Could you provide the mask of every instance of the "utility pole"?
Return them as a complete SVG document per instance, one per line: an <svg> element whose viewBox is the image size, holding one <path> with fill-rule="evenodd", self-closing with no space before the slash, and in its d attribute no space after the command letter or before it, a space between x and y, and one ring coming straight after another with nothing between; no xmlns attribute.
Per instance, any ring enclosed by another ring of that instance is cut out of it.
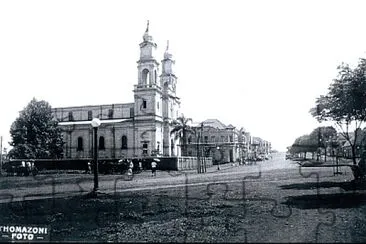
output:
<svg viewBox="0 0 366 244"><path fill-rule="evenodd" d="M205 152L205 147L203 147L200 149L202 153L201 155L202 155L200 159L201 161L200 166L201 164L201 173L205 173L206 171L206 161L205 163L206 158L204 157L206 157ZM201 122L201 135L200 139L202 139L203 131L203 122Z"/></svg>
<svg viewBox="0 0 366 244"><path fill-rule="evenodd" d="M2 159L3 155L2 142L3 138L4 137L0 136L0 175L2 175Z"/></svg>
<svg viewBox="0 0 366 244"><path fill-rule="evenodd" d="M196 143L197 163L197 173L200 173L200 153L199 155L200 149L200 136L199 131L197 126L196 130L197 134L196 132L197 137L196 140L197 143Z"/></svg>
<svg viewBox="0 0 366 244"><path fill-rule="evenodd" d="M318 127L318 133L317 134L318 138L318 142L317 155L317 161L319 161L320 152L321 140L321 136L320 127Z"/></svg>

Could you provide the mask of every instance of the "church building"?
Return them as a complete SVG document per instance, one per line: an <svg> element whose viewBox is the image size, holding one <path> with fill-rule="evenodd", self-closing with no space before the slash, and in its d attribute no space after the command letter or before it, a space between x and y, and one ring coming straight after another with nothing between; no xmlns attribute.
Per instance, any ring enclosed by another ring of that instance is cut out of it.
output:
<svg viewBox="0 0 366 244"><path fill-rule="evenodd" d="M179 116L180 100L176 95L177 76L174 72L174 66L175 62L172 55L169 51L169 42L167 45L163 60L159 62L156 58L157 45L149 33L149 24L148 24L140 45L140 56L137 62L138 78L133 90L135 100L131 103L53 108L53 113L63 131L64 144L64 158L80 159L92 157L93 139L93 129L91 125L92 118L98 118L101 122L98 132L98 153L100 158L113 159L159 155L166 156L180 156L179 141L169 134L173 127L172 122Z"/></svg>

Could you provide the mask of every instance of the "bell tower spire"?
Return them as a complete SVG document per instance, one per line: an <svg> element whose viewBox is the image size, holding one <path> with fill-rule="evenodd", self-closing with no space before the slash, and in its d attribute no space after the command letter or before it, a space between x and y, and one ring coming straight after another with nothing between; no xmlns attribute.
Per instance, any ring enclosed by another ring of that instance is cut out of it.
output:
<svg viewBox="0 0 366 244"><path fill-rule="evenodd" d="M174 69L175 60L173 60L173 56L170 51L170 44L168 39L164 55L164 59L161 61L162 65L162 73L160 77L160 80L162 88L163 117L164 123L164 141L163 145L164 151L164 155L175 155L174 150L172 148L176 147L176 141L172 140L170 132L174 127L172 123L179 116L180 104L180 99L176 95L176 88L177 78L175 74Z"/></svg>
<svg viewBox="0 0 366 244"><path fill-rule="evenodd" d="M148 33L149 29L149 20L147 20L147 27L145 32Z"/></svg>
<svg viewBox="0 0 366 244"><path fill-rule="evenodd" d="M145 32L143 36L143 41L140 45L140 59L137 61L138 65L138 87L150 86L157 84L157 76L158 72L159 64L155 57L155 53L157 48L157 46L152 37L149 33L149 21L147 21L147 26Z"/></svg>
<svg viewBox="0 0 366 244"><path fill-rule="evenodd" d="M156 58L155 54L157 46L153 39L148 20L145 32L144 32L142 41L139 45L140 49L140 57L137 62L138 82L134 87L134 136L135 134L134 148L142 148L142 155L146 155L154 150L158 150L160 153L160 147L163 143L163 138L161 134L162 130L162 93L158 76L159 70L159 63Z"/></svg>
<svg viewBox="0 0 366 244"><path fill-rule="evenodd" d="M164 58L162 61L162 69L161 82L164 89L168 89L172 91L171 92L175 93L175 89L177 77L176 76L173 69L174 68L175 60L173 60L173 56L170 52L169 47L169 39L167 42L166 50L164 53Z"/></svg>

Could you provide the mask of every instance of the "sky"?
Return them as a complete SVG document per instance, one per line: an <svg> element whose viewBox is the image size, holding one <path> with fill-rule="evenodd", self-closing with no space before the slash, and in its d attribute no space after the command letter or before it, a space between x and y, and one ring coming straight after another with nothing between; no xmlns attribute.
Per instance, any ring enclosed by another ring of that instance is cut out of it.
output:
<svg viewBox="0 0 366 244"><path fill-rule="evenodd" d="M3 147L9 147L11 125L32 99L45 100L53 107L92 105L133 102L133 85L137 84L137 61L139 57L139 49L148 19L150 23L149 32L158 46L156 59L161 62L168 39L170 51L176 61L175 71L178 78L177 94L181 99L181 111L185 116L197 121L216 118L225 124L231 124L271 142L273 149L284 151L297 137L309 133L320 125L308 112L315 104L315 99L321 95L325 95L330 84L337 74L337 66L343 63L356 64L359 58L366 56L366 1L272 0L205 0L95 1L91 0L33 1L1 0L0 7L0 133L3 138Z"/></svg>

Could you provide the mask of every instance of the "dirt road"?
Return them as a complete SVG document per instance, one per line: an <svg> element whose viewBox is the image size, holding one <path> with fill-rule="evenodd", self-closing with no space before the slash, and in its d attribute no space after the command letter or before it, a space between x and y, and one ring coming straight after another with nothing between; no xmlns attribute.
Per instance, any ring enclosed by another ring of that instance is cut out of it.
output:
<svg viewBox="0 0 366 244"><path fill-rule="evenodd" d="M6 180L2 179L0 196L3 196L0 210L2 222L21 223L40 223L49 225L52 231L50 240L63 241L98 241L139 242L143 241L174 242L360 242L366 242L366 223L365 219L366 203L365 187L349 184L353 176L347 167L340 169L344 174L334 176L331 168L309 168L300 170L295 162L284 160L283 155L278 155L272 159L250 166L225 166L219 171L215 168L210 168L207 174L198 174L194 172L159 172L156 178L151 176L151 172L144 172L129 180L124 176L101 175L100 180L100 188L105 194L96 199L85 198L85 194L92 189L92 175L62 175L50 177L42 180L22 177L10 177ZM17 200L26 199L36 199L31 201L10 202L7 194L12 194Z"/></svg>

